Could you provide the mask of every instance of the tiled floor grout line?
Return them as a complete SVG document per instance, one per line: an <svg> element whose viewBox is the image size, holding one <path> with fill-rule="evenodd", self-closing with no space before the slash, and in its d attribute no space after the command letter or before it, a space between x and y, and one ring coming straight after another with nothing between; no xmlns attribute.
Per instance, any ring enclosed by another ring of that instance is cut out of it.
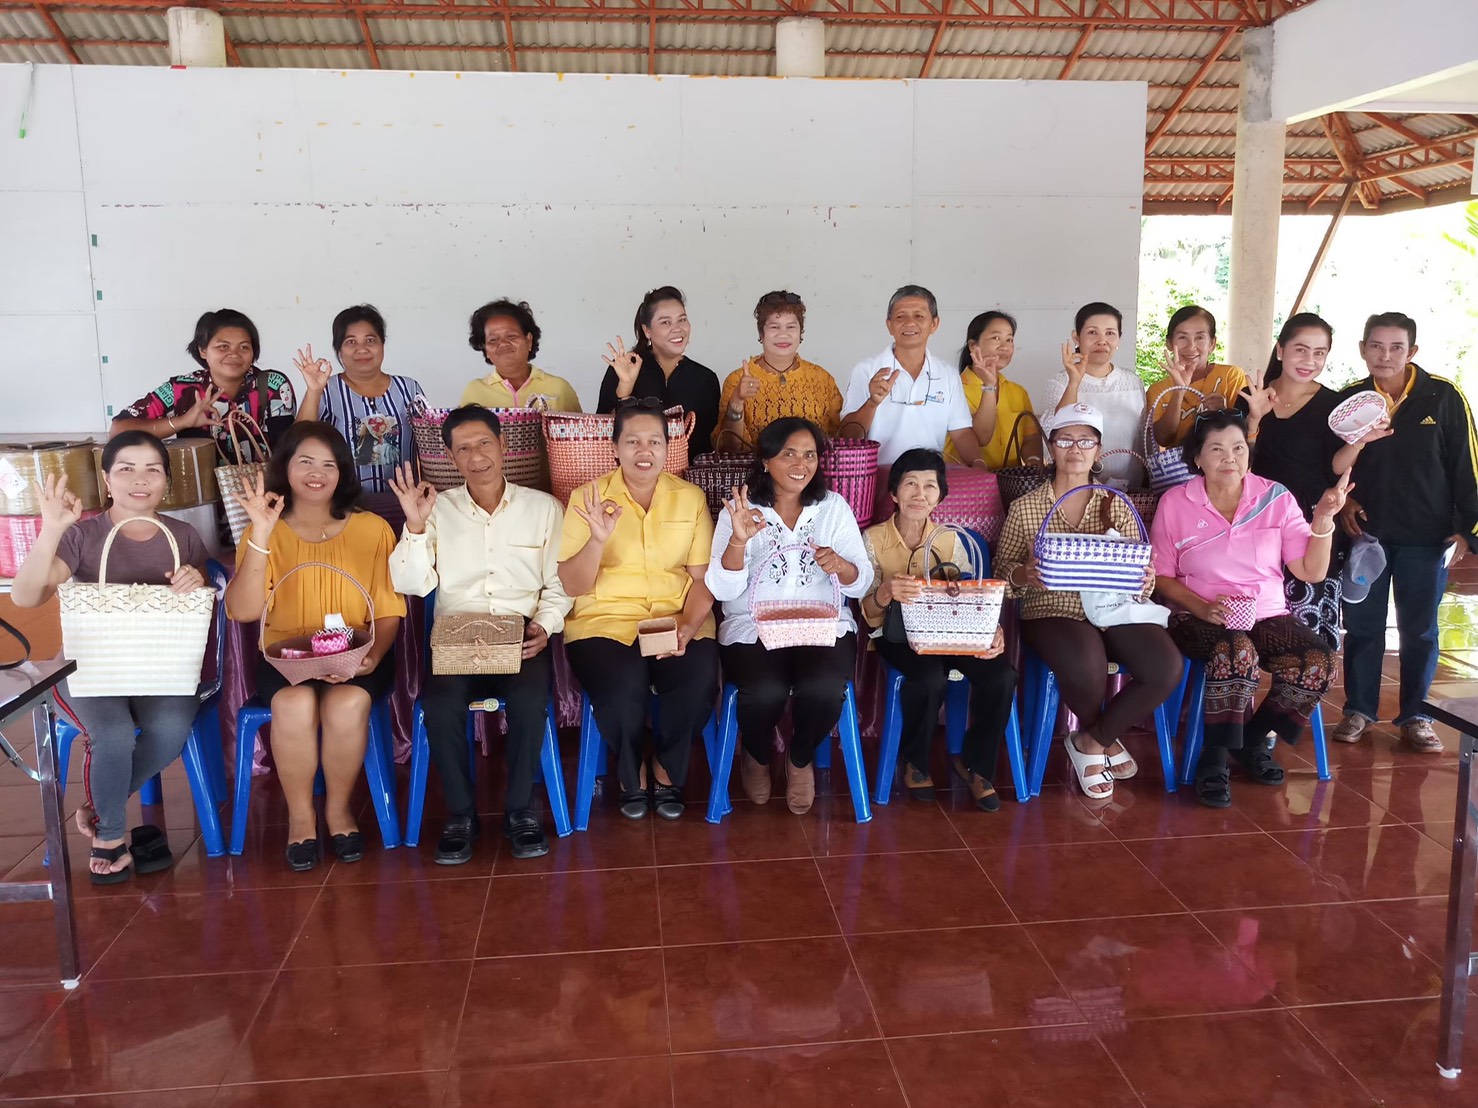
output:
<svg viewBox="0 0 1478 1108"><path fill-rule="evenodd" d="M677 1099L674 1068L671 1061L673 1054L672 1018L665 955L665 939L661 898L660 871L654 867L654 896L657 913L657 940L662 979L664 1020L666 1028L668 1061L667 1066L670 1103L675 1106ZM655 861L655 828L653 849Z"/></svg>
<svg viewBox="0 0 1478 1108"><path fill-rule="evenodd" d="M1308 1024L1301 1019L1296 1009L1283 1009L1333 1062L1341 1071L1345 1072L1358 1088L1371 1098L1371 1104L1381 1104L1380 1100L1358 1075L1354 1073Z"/></svg>
<svg viewBox="0 0 1478 1108"><path fill-rule="evenodd" d="M451 1072L457 1067L457 1052L477 964L477 951L481 938L482 930L488 914L493 891L493 882L489 876L483 907L473 939L466 986L451 1039L451 1048L440 1102L444 1103L451 1095ZM503 841L500 836L495 843L494 868L503 848Z"/></svg>

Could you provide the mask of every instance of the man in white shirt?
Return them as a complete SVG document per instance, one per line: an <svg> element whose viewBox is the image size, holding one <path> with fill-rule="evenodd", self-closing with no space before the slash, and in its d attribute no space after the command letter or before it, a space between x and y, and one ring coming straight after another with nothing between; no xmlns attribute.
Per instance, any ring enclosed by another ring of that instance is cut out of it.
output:
<svg viewBox="0 0 1478 1108"><path fill-rule="evenodd" d="M942 451L948 437L965 463L972 465L980 459L980 447L957 367L931 354L926 345L939 326L937 300L929 290L917 285L904 285L893 294L888 307L887 326L893 341L886 350L861 362L853 369L843 407L842 434L879 441L879 464L888 466L904 451L917 447Z"/></svg>
<svg viewBox="0 0 1478 1108"><path fill-rule="evenodd" d="M443 786L448 816L435 852L437 864L462 864L470 859L480 830L465 732L468 702L496 697L504 704L507 721L507 783L504 828L515 858L532 858L548 853L548 841L531 805L534 767L538 764L552 673L548 637L561 631L573 603L559 583L557 557L563 517L561 505L550 495L505 481L501 429L496 413L475 404L449 412L441 431L450 456L467 484L438 494L430 482L417 483L408 464L390 481L406 516L405 530L389 561L392 580L398 592L423 596L437 590L435 618L464 614L517 616L525 620L521 669L508 675L426 675L423 699L430 750Z"/></svg>

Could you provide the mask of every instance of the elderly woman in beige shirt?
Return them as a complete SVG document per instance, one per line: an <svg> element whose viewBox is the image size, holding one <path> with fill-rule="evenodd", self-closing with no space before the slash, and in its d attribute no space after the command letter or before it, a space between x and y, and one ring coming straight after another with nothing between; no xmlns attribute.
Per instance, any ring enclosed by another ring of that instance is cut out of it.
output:
<svg viewBox="0 0 1478 1108"><path fill-rule="evenodd" d="M535 858L548 852L548 841L531 805L533 774L539 756L552 671L548 637L561 631L572 602L560 584L556 562L563 512L553 496L507 482L503 477L501 428L495 412L473 404L450 412L441 431L452 460L467 484L438 494L428 482L416 483L408 465L392 483L406 516L405 530L389 561L394 587L407 594L424 596L437 589L437 617L469 613L518 616L525 620L522 664L518 673L502 675L426 675L423 699L430 748L442 783L448 815L435 855L439 864L468 862L479 830L471 771L466 755L465 722L468 702L495 697L504 704L508 727L504 831L515 858Z"/></svg>

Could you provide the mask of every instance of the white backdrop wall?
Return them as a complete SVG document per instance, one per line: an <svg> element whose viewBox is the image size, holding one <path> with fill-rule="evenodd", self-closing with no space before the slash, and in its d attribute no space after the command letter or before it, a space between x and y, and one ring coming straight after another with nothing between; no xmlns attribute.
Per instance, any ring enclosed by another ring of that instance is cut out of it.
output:
<svg viewBox="0 0 1478 1108"><path fill-rule="evenodd" d="M1146 88L1140 83L718 79L486 74L114 68L0 65L0 435L102 430L109 413L191 364L184 350L199 312L226 305L246 311L261 328L261 365L287 370L299 344L329 354L329 322L341 306L373 301L388 317L387 369L419 377L437 403L452 403L484 363L467 345L467 317L479 303L507 294L530 301L545 335L537 364L569 378L593 408L607 340L628 330L642 292L669 281L688 293L695 357L723 375L756 347L751 310L760 293L785 286L804 295L809 313L803 353L845 381L854 362L886 346L885 302L896 285L919 281L938 294L943 321L933 349L952 357L974 312L1005 306L1021 319L1014 376L1035 388L1056 368L1074 309L1092 298L1119 304L1134 335Z"/></svg>

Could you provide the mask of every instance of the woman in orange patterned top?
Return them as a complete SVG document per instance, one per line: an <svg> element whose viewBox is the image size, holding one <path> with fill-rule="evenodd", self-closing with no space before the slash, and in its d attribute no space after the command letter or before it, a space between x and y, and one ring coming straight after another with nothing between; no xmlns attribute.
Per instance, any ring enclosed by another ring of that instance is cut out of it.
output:
<svg viewBox="0 0 1478 1108"><path fill-rule="evenodd" d="M715 442L715 450L747 453L768 424L784 416L809 419L831 437L838 435L843 398L830 372L799 357L798 352L804 333L805 306L799 295L785 290L767 292L757 303L754 313L762 349L759 357L751 357L724 382L720 405L720 429Z"/></svg>

